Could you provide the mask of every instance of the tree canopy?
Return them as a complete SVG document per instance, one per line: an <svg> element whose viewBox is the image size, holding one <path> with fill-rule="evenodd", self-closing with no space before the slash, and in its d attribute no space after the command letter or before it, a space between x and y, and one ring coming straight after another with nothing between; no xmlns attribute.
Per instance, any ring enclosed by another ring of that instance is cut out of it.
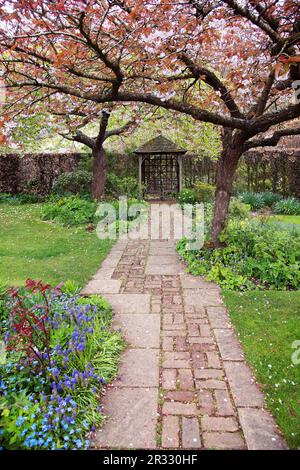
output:
<svg viewBox="0 0 300 470"><path fill-rule="evenodd" d="M0 48L1 52L1 68L8 92L7 100L2 117L2 135L9 134L11 119L21 113L33 114L46 104L48 112L57 118L58 127L62 115L72 119L74 127L84 120L91 121L99 117L103 107L123 103L138 103L186 114L196 120L220 126L223 130L223 150L219 163L213 236L216 241L226 219L234 171L243 151L253 147L277 144L282 136L300 133L298 119L300 115L300 103L294 99L293 83L300 79L299 45L300 41L300 12L298 0L188 0L184 1L158 0L61 0L57 2L50 0L1 0Z"/></svg>

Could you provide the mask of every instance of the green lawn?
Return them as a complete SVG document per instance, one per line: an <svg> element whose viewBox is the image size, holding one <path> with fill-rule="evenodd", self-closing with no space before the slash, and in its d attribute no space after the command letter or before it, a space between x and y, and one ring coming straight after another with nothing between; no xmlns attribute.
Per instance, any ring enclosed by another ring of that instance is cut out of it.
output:
<svg viewBox="0 0 300 470"><path fill-rule="evenodd" d="M288 443L291 448L300 448L300 364L293 364L291 355L297 351L292 346L293 342L300 340L300 292L261 291L240 293L226 291L224 295L225 301L230 313L231 318L242 341L247 359L254 369L257 379L263 386L268 406L282 430ZM300 361L300 352L294 356Z"/></svg>
<svg viewBox="0 0 300 470"><path fill-rule="evenodd" d="M271 220L273 220L283 222L287 224L291 224L296 225L300 224L300 215L273 215L275 216L271 216Z"/></svg>
<svg viewBox="0 0 300 470"><path fill-rule="evenodd" d="M83 227L68 228L44 221L39 218L42 205L38 204L22 205L17 206L2 204L0 210L0 282L12 286L23 285L27 278L41 279L53 284L70 279L83 286L97 269L110 250L113 243L107 240L99 240L94 232L90 233Z"/></svg>

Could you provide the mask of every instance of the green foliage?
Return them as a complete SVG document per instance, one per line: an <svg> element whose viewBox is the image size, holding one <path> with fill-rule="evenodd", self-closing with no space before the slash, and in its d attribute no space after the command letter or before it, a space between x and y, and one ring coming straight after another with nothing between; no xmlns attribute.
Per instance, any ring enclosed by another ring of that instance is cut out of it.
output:
<svg viewBox="0 0 300 470"><path fill-rule="evenodd" d="M26 193L21 193L14 195L10 193L0 193L0 204L20 205L25 204L33 204L39 202L40 202L44 199L42 197L34 194Z"/></svg>
<svg viewBox="0 0 300 470"><path fill-rule="evenodd" d="M84 225L95 222L95 215L97 204L94 202L89 200L83 199L77 196L73 196L69 197L63 198L55 202L44 205L42 212L42 220L52 220L66 226L71 226Z"/></svg>
<svg viewBox="0 0 300 470"><path fill-rule="evenodd" d="M44 138L50 136L55 137L54 133L51 129L51 119L44 113L39 112L34 115L29 114L15 117L14 121L17 125L12 129L12 137L15 144L16 142L19 148L21 147L22 151L29 152L40 152L45 150L40 148L42 148L41 143ZM3 151L1 147L1 152L14 152L16 151L15 147L10 147L9 144L3 146Z"/></svg>
<svg viewBox="0 0 300 470"><path fill-rule="evenodd" d="M229 216L232 218L241 219L245 219L249 214L250 209L250 205L244 203L239 200L238 198L232 197L230 202L229 211Z"/></svg>
<svg viewBox="0 0 300 470"><path fill-rule="evenodd" d="M139 183L136 177L130 176L120 177L113 173L108 173L107 178L105 192L106 194L115 198L122 196L126 196L132 198L139 198Z"/></svg>
<svg viewBox="0 0 300 470"><path fill-rule="evenodd" d="M262 195L259 193L246 192L241 194L241 199L243 203L250 205L251 209L254 210L258 210L264 207L265 205Z"/></svg>
<svg viewBox="0 0 300 470"><path fill-rule="evenodd" d="M300 201L293 197L291 197L277 202L274 206L274 211L276 214L291 215L300 215Z"/></svg>
<svg viewBox="0 0 300 470"><path fill-rule="evenodd" d="M182 206L185 204L208 203L212 202L214 198L215 187L207 183L197 182L193 188L185 188L180 191L177 196L177 202Z"/></svg>
<svg viewBox="0 0 300 470"><path fill-rule="evenodd" d="M0 204L3 203L7 204L11 203L12 199L13 199L13 195L9 193L3 193L5 192L1 193L0 194Z"/></svg>
<svg viewBox="0 0 300 470"><path fill-rule="evenodd" d="M178 243L178 250L183 259L187 261L191 273L206 275L209 279L219 283L223 287L227 289L241 290L258 288L263 289L298 289L300 285L300 241L299 232L274 224L269 224L263 221L251 220L242 221L232 220L223 236L223 242L227 243L225 247L214 249L208 246L198 251L186 251L187 240L183 239Z"/></svg>
<svg viewBox="0 0 300 470"><path fill-rule="evenodd" d="M280 194L274 193L270 191L268 191L260 193L263 199L264 203L265 206L269 207L273 207L273 205L282 199L282 196Z"/></svg>
<svg viewBox="0 0 300 470"><path fill-rule="evenodd" d="M264 207L270 207L270 208L279 201L280 201L281 197L280 195L269 191L265 192L258 193L250 192L245 192L241 194L241 199L243 203L249 204L252 210L258 210L263 208Z"/></svg>
<svg viewBox="0 0 300 470"><path fill-rule="evenodd" d="M72 280L68 280L64 282L61 288L61 291L65 294L70 296L79 294L80 290L80 286L74 281Z"/></svg>
<svg viewBox="0 0 300 470"><path fill-rule="evenodd" d="M196 194L194 189L185 188L180 191L177 196L177 202L182 206L185 204L195 204L197 201Z"/></svg>
<svg viewBox="0 0 300 470"><path fill-rule="evenodd" d="M91 193L92 175L90 172L83 170L74 170L76 171L68 172L64 173L57 177L53 185L52 192L61 196L76 195L87 195Z"/></svg>
<svg viewBox="0 0 300 470"><path fill-rule="evenodd" d="M111 213L105 212L100 216L97 212L98 203L87 199L83 199L78 196L72 196L56 200L43 206L42 211L42 220L51 220L65 226L78 226L91 224L92 225L98 223L102 220L107 224L111 224L116 223L116 231L119 233L127 230L130 223L134 221L140 214L144 214L147 206L145 202L134 199L128 199L126 206L124 203L124 215L120 209L120 200L108 201L108 204L111 204L115 211ZM134 206L137 211L133 211L133 207Z"/></svg>
<svg viewBox="0 0 300 470"><path fill-rule="evenodd" d="M8 320L9 314L9 310L8 299L9 299L7 287L6 285L0 283L0 334L2 330L2 329L6 327L6 324Z"/></svg>
<svg viewBox="0 0 300 470"><path fill-rule="evenodd" d="M199 203L203 202L204 203L213 201L215 193L215 186L202 182L199 182L195 183L194 188L195 193L197 202Z"/></svg>

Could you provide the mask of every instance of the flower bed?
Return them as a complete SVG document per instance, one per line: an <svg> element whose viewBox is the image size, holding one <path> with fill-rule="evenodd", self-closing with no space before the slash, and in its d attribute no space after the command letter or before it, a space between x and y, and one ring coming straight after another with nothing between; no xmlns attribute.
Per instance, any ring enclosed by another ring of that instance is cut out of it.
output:
<svg viewBox="0 0 300 470"><path fill-rule="evenodd" d="M214 250L209 244L205 244L203 248L197 251L188 251L187 246L188 240L183 239L177 244L177 249L181 257L187 262L189 271L193 274L207 276L208 280L216 282L225 289L234 290L268 289L279 290L294 290L300 288L300 239L298 230L261 220L232 220L222 235L223 247Z"/></svg>
<svg viewBox="0 0 300 470"><path fill-rule="evenodd" d="M123 342L119 333L111 330L111 311L106 301L97 295L86 299L63 291L63 287L54 289L37 281L27 281L26 288L10 292L9 301L10 315L1 333L6 345L6 359L0 366L1 379L0 386L0 440L2 447L9 449L83 449L89 448L91 432L103 422L99 398L103 386L116 375L119 355L123 348Z"/></svg>

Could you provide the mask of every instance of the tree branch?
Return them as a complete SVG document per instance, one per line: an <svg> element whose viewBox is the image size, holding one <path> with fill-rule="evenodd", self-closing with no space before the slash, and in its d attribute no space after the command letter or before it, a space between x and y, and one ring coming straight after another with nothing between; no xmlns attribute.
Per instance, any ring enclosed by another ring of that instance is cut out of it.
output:
<svg viewBox="0 0 300 470"><path fill-rule="evenodd" d="M192 73L195 78L203 80L216 91L220 93L221 98L228 109L232 117L241 118L243 117L229 90L213 72L201 66L196 65L192 60L186 53L183 52L179 54L179 59L181 59Z"/></svg>
<svg viewBox="0 0 300 470"><path fill-rule="evenodd" d="M256 120L252 122L250 121L253 128L256 134L267 131L270 127L280 123L288 121L300 117L300 103L295 105L291 105L283 109L276 112L272 113L265 114Z"/></svg>
<svg viewBox="0 0 300 470"><path fill-rule="evenodd" d="M64 94L76 97L80 99L90 101L101 104L102 103L125 102L139 102L146 103L150 105L162 107L166 109L177 111L191 116L195 119L199 121L209 122L218 125L231 128L235 128L243 130L249 130L249 122L242 119L223 115L204 110L193 105L171 99L166 99L160 98L153 94L146 93L122 92L118 92L115 94L111 91L100 95L87 93L82 91L78 88L72 87L65 85L56 84L49 82L43 82L33 78L32 81L18 82L20 83L15 82L11 85L7 85L7 88L22 88L39 86L43 88L56 90Z"/></svg>
<svg viewBox="0 0 300 470"><path fill-rule="evenodd" d="M106 131L108 124L110 116L110 111L103 109L101 113L102 114L100 122L99 131L96 139L95 140L95 147L100 148L103 144L106 138Z"/></svg>
<svg viewBox="0 0 300 470"><path fill-rule="evenodd" d="M79 130L77 130L76 133L77 134L71 135L60 133L58 134L67 140L74 142L77 142L85 145L92 149L94 148L95 144L95 139L88 136Z"/></svg>
<svg viewBox="0 0 300 470"><path fill-rule="evenodd" d="M276 146L281 138L285 136L298 135L300 135L300 127L298 128L288 128L284 129L274 132L272 136L253 140L254 141L249 141L244 144L244 147L248 150L252 148L270 146Z"/></svg>
<svg viewBox="0 0 300 470"><path fill-rule="evenodd" d="M124 125L118 128L113 129L108 131L106 131L104 141L109 138L113 136L117 136L122 134L129 130L131 126L135 124L135 122L134 120L130 120Z"/></svg>
<svg viewBox="0 0 300 470"><path fill-rule="evenodd" d="M272 70L269 75L262 92L258 100L253 109L250 113L253 111L254 115L258 116L262 115L265 110L272 87L274 83L275 78L275 74L274 70Z"/></svg>
<svg viewBox="0 0 300 470"><path fill-rule="evenodd" d="M278 44L283 45L283 40L280 36L270 24L270 22L268 22L263 18L260 15L258 16L251 12L247 6L241 5L238 1L234 0L221 0L232 9L238 15L243 17L249 20L250 22L258 27L266 33L274 43Z"/></svg>
<svg viewBox="0 0 300 470"><path fill-rule="evenodd" d="M108 68L115 74L116 78L116 84L120 85L121 81L122 83L123 75L118 64L110 60L108 57L102 50L92 39L85 29L84 24L85 14L83 11L80 16L79 25L79 29L81 33L85 39L90 49L94 50L100 59L106 66Z"/></svg>

